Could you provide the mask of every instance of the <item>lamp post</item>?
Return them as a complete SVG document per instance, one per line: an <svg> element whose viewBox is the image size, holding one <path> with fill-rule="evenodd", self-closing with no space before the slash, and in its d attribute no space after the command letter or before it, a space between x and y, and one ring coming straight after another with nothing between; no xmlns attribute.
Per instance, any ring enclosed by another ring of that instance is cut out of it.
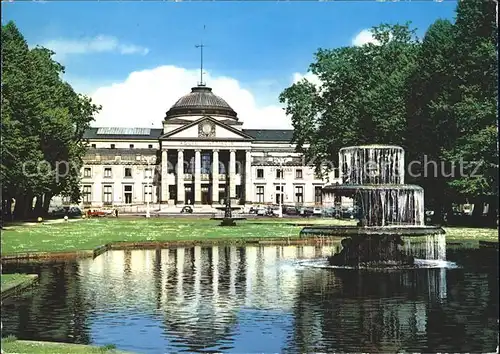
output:
<svg viewBox="0 0 500 354"><path fill-rule="evenodd" d="M280 170L280 183L279 185L280 191L279 206L278 217L281 218L283 217L282 207L283 201L282 202L283 197L283 193L282 182L284 176L283 165L281 158L279 162Z"/></svg>
<svg viewBox="0 0 500 354"><path fill-rule="evenodd" d="M283 162L284 158L280 157L276 157L274 160L279 164L280 175L279 184L279 196L280 194L279 203L278 217L281 218L283 217L282 204L283 206L283 199L282 201L284 194L282 188L282 182L284 175L283 166Z"/></svg>
<svg viewBox="0 0 500 354"><path fill-rule="evenodd" d="M150 156L149 158L145 157L146 162L147 166L147 171L150 171L151 171L151 176L148 176L146 186L148 192L147 194L148 196L146 202L146 213L145 217L150 219L150 199L152 199L152 183L153 175L152 171L150 170L150 166L151 162L154 162L155 158L155 156Z"/></svg>

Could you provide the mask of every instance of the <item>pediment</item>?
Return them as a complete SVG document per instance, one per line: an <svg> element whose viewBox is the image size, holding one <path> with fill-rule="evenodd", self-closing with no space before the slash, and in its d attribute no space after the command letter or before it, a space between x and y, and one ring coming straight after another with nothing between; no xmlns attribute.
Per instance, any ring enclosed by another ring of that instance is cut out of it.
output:
<svg viewBox="0 0 500 354"><path fill-rule="evenodd" d="M206 116L176 129L165 134L160 137L160 140L253 140L252 137L233 127L216 120L208 116Z"/></svg>

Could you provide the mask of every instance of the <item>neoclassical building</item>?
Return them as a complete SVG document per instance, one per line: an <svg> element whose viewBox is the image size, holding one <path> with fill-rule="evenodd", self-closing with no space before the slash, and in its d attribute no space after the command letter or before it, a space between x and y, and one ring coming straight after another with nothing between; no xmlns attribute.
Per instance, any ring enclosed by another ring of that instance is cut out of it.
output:
<svg viewBox="0 0 500 354"><path fill-rule="evenodd" d="M229 181L229 191L234 203L245 205L254 204L280 204L312 206L323 204L321 191L325 183L335 182L333 174L324 179L314 174L314 168L307 164L291 142L294 130L275 130L243 129L237 114L225 100L213 93L211 88L204 85L198 85L189 93L181 98L166 112L162 129L146 128L91 128L84 134L89 146L82 170L82 193L84 206L100 207L107 206L144 205L147 201L161 205L161 209L174 208L188 204L207 208L220 205L226 197L226 185Z"/></svg>

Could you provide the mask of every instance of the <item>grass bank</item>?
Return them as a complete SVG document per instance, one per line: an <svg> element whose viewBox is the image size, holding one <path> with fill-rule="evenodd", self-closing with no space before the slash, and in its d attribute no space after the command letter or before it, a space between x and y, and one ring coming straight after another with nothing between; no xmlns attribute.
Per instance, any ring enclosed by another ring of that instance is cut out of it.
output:
<svg viewBox="0 0 500 354"><path fill-rule="evenodd" d="M104 244L123 241L128 242L153 242L213 240L225 239L230 240L242 240L246 238L299 238L299 233L303 226L297 225L307 223L322 224L353 225L353 222L333 219L257 219L239 222L237 227L219 227L219 222L205 219L165 218L138 219L122 218L103 218L84 220L75 223L41 224L13 227L3 231L2 240L2 255L12 255L18 253L45 252L72 252L88 250L90 251ZM498 233L496 229L458 228L445 228L448 240L459 241L498 241Z"/></svg>
<svg viewBox="0 0 500 354"><path fill-rule="evenodd" d="M498 242L499 240L498 230L491 228L477 228L455 227L443 227L446 232L446 237L447 241L466 241L477 242L481 241Z"/></svg>
<svg viewBox="0 0 500 354"><path fill-rule="evenodd" d="M33 282L37 277L36 275L26 274L21 274L15 273L17 274L2 274L0 280L1 278L1 291L2 297L7 294L16 289L21 288L28 286L33 283Z"/></svg>
<svg viewBox="0 0 500 354"><path fill-rule="evenodd" d="M86 250L91 250L103 244L122 241L128 242L153 241L183 241L221 239L231 240L249 238L298 238L302 226L295 226L300 223L327 223L348 224L353 222L334 220L307 220L303 219L291 220L262 219L249 221L239 221L235 227L220 227L218 221L204 219L142 218L135 219L125 218L86 219L76 223L42 224L13 227L8 230L4 230L2 237L2 255L30 252L68 252Z"/></svg>
<svg viewBox="0 0 500 354"><path fill-rule="evenodd" d="M104 353L109 354L125 354L125 352L119 351L112 345L100 347L83 345L62 343L18 340L12 337L7 337L1 341L3 353L19 353L42 354L95 354L99 353L100 354Z"/></svg>

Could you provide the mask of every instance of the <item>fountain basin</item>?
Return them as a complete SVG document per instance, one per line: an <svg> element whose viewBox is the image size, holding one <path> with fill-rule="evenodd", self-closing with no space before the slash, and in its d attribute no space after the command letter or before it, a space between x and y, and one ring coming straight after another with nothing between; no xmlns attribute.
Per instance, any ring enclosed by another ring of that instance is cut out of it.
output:
<svg viewBox="0 0 500 354"><path fill-rule="evenodd" d="M404 149L398 146L388 145L363 145L361 146L352 146L343 148L339 150L339 161L341 170L342 184L355 184L359 185L392 183L395 184L404 184Z"/></svg>
<svg viewBox="0 0 500 354"><path fill-rule="evenodd" d="M424 189L420 186L416 185L403 184L379 184L381 185L373 184L364 185L348 184L328 185L323 188L323 194L329 194L329 193L341 196L351 196L355 194L360 191L371 191L375 190L386 191L420 191Z"/></svg>
<svg viewBox="0 0 500 354"><path fill-rule="evenodd" d="M328 186L323 189L323 194L329 196L348 196L354 198L356 204L360 209L360 213L357 218L363 222L360 226L389 226L394 225L407 226L425 226L424 201L424 192L422 187L415 185L404 185L384 184L382 185L340 185Z"/></svg>
<svg viewBox="0 0 500 354"><path fill-rule="evenodd" d="M232 211L241 210L242 208L238 206L235 207L231 206L227 207L225 206L221 206L219 207L215 207L215 209L220 211L224 211L228 209L231 209Z"/></svg>
<svg viewBox="0 0 500 354"><path fill-rule="evenodd" d="M406 253L402 247L405 243L400 235L393 234L391 235L379 235L367 237L363 235L358 235L343 239L341 242L343 248L340 252L327 257L328 263L333 266L345 266L362 267L383 266L388 267L409 266L413 266L415 262L415 258L412 254Z"/></svg>
<svg viewBox="0 0 500 354"><path fill-rule="evenodd" d="M446 261L446 240L444 234L427 235L422 237L410 237L397 234L369 235L355 235L343 238L341 242L343 248L338 252L333 254L326 259L331 266L348 266L357 268L374 267L400 268L401 267L413 267L417 258L426 260L439 261Z"/></svg>
<svg viewBox="0 0 500 354"><path fill-rule="evenodd" d="M246 218L242 217L212 217L211 220L217 220L221 221L220 227L221 226L236 226L236 225L235 221L244 220L246 220Z"/></svg>
<svg viewBox="0 0 500 354"><path fill-rule="evenodd" d="M315 236L330 236L328 237L336 236L340 237L361 236L387 236L391 235L410 236L423 236L430 235L445 234L445 230L438 226L411 226L413 225L403 226L399 225L391 226L360 227L356 226L337 226L319 225L317 226L308 226L303 228L300 232L300 237Z"/></svg>
<svg viewBox="0 0 500 354"><path fill-rule="evenodd" d="M360 222L355 226L316 226L304 227L300 233L301 237L308 236L321 236L342 237L342 251L327 258L331 266L352 266L356 267L378 265L386 265L392 267L414 265L415 256L408 251L412 239L403 242L403 237L426 236L426 246L433 251L434 239L439 239L439 245L445 245L444 230L438 226L425 226L424 191L422 187L415 185L404 185L404 151L401 147L389 145L364 145L347 147L339 150L339 167L342 184L329 185L323 188L323 195L335 199L345 196L351 197L357 208L356 218ZM438 254L445 260L445 254L439 250Z"/></svg>

